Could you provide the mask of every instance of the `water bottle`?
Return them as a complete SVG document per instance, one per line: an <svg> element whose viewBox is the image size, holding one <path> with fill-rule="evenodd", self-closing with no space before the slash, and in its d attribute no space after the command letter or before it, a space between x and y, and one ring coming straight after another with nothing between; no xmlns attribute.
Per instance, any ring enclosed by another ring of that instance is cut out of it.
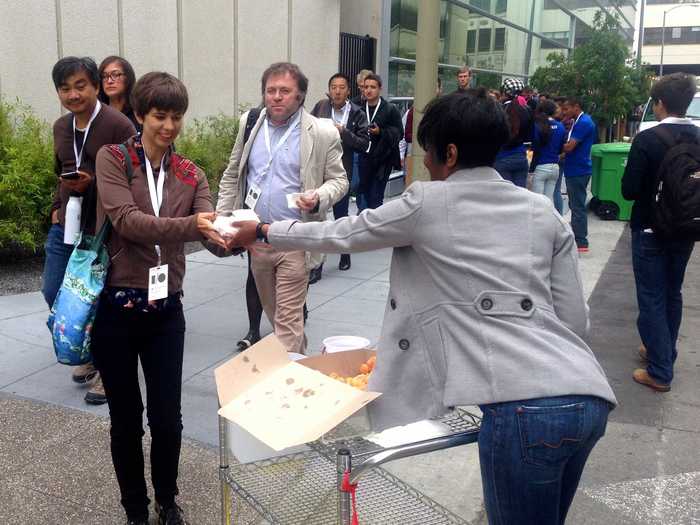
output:
<svg viewBox="0 0 700 525"><path fill-rule="evenodd" d="M82 203L83 197L75 196L70 196L68 203L66 207L64 231L64 243L67 244L73 245L77 242L80 232Z"/></svg>

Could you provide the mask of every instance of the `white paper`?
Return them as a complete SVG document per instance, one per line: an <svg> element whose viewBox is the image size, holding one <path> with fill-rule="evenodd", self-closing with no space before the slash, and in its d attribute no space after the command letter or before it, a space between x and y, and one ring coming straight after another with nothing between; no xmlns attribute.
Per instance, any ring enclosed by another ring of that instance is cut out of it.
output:
<svg viewBox="0 0 700 525"><path fill-rule="evenodd" d="M298 193L292 193L286 195L288 209L299 209L299 206L297 204L297 199L298 199L304 194Z"/></svg>
<svg viewBox="0 0 700 525"><path fill-rule="evenodd" d="M379 445L384 448L388 448L424 440L436 438L450 434L451 430L443 423L433 420L422 420L403 426L399 426L390 428L378 433L369 434L365 439Z"/></svg>
<svg viewBox="0 0 700 525"><path fill-rule="evenodd" d="M227 217L221 216L217 216L217 217L213 224L214 227L221 236L226 237L231 237L235 235L238 230L237 228L233 227L233 223L238 222L249 221L260 222L256 213L250 209L239 209L234 211L232 215Z"/></svg>

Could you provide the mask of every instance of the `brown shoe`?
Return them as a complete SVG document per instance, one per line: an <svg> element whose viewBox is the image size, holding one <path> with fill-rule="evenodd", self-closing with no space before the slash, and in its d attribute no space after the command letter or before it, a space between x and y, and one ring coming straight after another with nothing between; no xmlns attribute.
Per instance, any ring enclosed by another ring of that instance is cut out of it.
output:
<svg viewBox="0 0 700 525"><path fill-rule="evenodd" d="M645 363L648 359L647 354L647 350L644 344L640 344L639 350L639 354L640 358Z"/></svg>
<svg viewBox="0 0 700 525"><path fill-rule="evenodd" d="M91 361L85 364L74 367L72 375L72 380L77 383L82 384L88 383L90 381L96 376L98 372Z"/></svg>
<svg viewBox="0 0 700 525"><path fill-rule="evenodd" d="M640 369L635 369L632 376L634 381L638 383L648 387L658 392L667 392L671 390L670 384L663 384L658 382L649 375L646 369Z"/></svg>
<svg viewBox="0 0 700 525"><path fill-rule="evenodd" d="M102 380L98 372L94 381L84 398L85 402L92 405L101 405L107 402L106 396Z"/></svg>

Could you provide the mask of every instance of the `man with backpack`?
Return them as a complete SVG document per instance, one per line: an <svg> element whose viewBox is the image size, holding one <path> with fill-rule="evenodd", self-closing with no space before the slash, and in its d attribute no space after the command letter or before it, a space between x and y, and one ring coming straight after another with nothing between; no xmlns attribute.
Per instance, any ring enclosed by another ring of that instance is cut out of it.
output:
<svg viewBox="0 0 700 525"><path fill-rule="evenodd" d="M651 96L654 114L660 125L637 134L633 141L622 181L622 195L629 200L634 200L631 219L633 264L639 312L637 324L643 345L639 354L647 367L634 370L633 380L658 392L669 392L673 374L673 365L677 356L676 344L682 316L682 285L686 268L696 240L700 239L700 147L698 129L684 116L696 92L695 77L684 73L674 73L663 77L652 87Z"/></svg>
<svg viewBox="0 0 700 525"><path fill-rule="evenodd" d="M240 126L244 131L236 140L226 169L220 181L217 208L217 213L224 216L244 207L254 210L263 223L289 219L305 222L325 220L327 211L345 195L349 186L342 160L343 150L339 132L334 126L310 115L303 107L309 81L296 64L281 62L270 65L264 72L261 81L261 89L264 105L251 130L247 112L241 117ZM303 308L306 298L310 270L320 265L321 254L303 252L278 252L261 238L250 250L252 276L263 307L274 328L275 334L290 352L303 353L307 350L304 329Z"/></svg>

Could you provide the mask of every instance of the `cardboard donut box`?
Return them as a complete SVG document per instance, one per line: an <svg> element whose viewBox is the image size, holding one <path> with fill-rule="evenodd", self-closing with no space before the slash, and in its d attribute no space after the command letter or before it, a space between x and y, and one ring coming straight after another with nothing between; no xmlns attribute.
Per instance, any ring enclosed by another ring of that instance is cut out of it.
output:
<svg viewBox="0 0 700 525"><path fill-rule="evenodd" d="M351 416L363 418L361 410L382 393L362 390L330 377L331 372L346 377L357 376L361 365L376 354L374 350L359 349L313 356L295 361L291 360L285 348L275 336L272 334L217 368L215 374L220 407L219 414L229 421L229 442L231 451L239 462L244 463L265 459L306 449L305 444L320 438Z"/></svg>

